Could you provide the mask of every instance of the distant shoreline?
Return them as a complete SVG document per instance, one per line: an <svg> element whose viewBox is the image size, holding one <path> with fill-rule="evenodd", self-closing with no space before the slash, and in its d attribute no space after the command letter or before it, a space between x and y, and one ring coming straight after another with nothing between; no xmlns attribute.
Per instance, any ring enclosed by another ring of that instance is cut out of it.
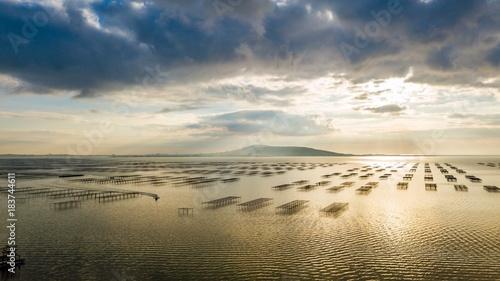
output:
<svg viewBox="0 0 500 281"><path fill-rule="evenodd" d="M231 158L254 157L258 158L271 157L416 157L471 156L490 156L495 157L500 155L426 155L404 154L351 154L334 152L306 147L294 146L278 146L256 145L252 145L239 149L230 151L213 153L200 153L188 154L184 153L174 154L164 154L160 153L148 154L128 154L118 155L114 154L94 155L51 154L40 155L32 154L0 154L0 157L74 157L78 158L87 157L161 157L170 158L174 157L183 158L201 157L216 158Z"/></svg>

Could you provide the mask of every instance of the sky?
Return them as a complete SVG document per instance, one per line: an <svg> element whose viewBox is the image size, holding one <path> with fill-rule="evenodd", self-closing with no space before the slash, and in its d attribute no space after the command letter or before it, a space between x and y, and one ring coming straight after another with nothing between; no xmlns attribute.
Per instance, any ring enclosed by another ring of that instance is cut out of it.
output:
<svg viewBox="0 0 500 281"><path fill-rule="evenodd" d="M0 0L0 154L75 154L80 155L220 152L255 145L304 146L344 153L417 154L500 154L500 0L392 0L374 1L222 0L132 1L49 0L32 1Z"/></svg>

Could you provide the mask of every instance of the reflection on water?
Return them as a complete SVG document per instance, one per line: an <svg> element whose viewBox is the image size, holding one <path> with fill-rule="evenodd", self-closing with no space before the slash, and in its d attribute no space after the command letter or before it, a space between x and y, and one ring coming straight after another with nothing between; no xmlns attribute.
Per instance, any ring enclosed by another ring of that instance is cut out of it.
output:
<svg viewBox="0 0 500 281"><path fill-rule="evenodd" d="M500 186L500 158L451 157L410 158L406 157L294 158L162 158L96 157L68 165L63 158L24 158L0 160L2 173L15 172L19 175L17 201L18 220L17 239L19 252L27 262L13 279L26 280L364 280L444 280L449 279L472 280L500 280L500 193L486 191L483 186ZM216 208L204 207L203 203L232 196L240 197L241 201L222 202ZM346 207L330 214L319 211L335 202L348 203ZM306 200L284 215L275 208L295 201ZM366 195L356 192L362 185L371 187ZM86 175L82 177L58 178L62 174L69 175L77 173ZM0 236L3 241L8 236L7 229L0 228ZM425 190L425 183L436 185L436 191ZM0 217L6 218L6 208L1 207ZM482 182L471 182L471 174ZM156 202L151 194L157 194L161 198ZM447 175L455 176L456 181L449 181ZM180 210L188 210L189 215L182 215ZM458 188L454 185L465 185L468 189ZM306 184L314 186L301 191ZM432 181L423 180L432 174ZM0 198L4 203L6 198L4 193ZM271 188L282 185L287 188ZM271 199L250 201L258 198Z"/></svg>

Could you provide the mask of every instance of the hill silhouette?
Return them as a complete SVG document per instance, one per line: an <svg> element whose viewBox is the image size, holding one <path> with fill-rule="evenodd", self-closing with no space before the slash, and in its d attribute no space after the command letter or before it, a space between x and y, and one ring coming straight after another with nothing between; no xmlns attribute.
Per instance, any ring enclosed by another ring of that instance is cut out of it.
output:
<svg viewBox="0 0 500 281"><path fill-rule="evenodd" d="M345 154L323 150L320 150L307 147L291 146L278 146L256 145L252 145L239 149L225 152L215 153L210 154L206 156L233 157L246 157L250 156L259 157L286 156L349 156L352 154Z"/></svg>

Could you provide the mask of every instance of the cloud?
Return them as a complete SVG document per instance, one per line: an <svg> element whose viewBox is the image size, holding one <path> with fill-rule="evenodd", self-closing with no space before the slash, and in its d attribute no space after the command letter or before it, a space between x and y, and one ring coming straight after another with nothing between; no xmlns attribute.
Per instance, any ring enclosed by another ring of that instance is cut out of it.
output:
<svg viewBox="0 0 500 281"><path fill-rule="evenodd" d="M14 112L0 111L0 118L4 118L27 119L45 120L60 121L66 121L78 123L87 122L85 118L75 115L68 114L64 114L52 112L30 111L18 112Z"/></svg>
<svg viewBox="0 0 500 281"><path fill-rule="evenodd" d="M431 67L439 69L446 70L452 69L455 65L454 59L455 61L456 57L457 56L453 54L453 48L450 46L445 46L437 50L434 50L429 54L427 58L427 62Z"/></svg>
<svg viewBox="0 0 500 281"><path fill-rule="evenodd" d="M99 97L101 94L102 96L102 90L100 94L97 90L86 88L84 89L83 89L76 95L72 98L78 99L89 98Z"/></svg>
<svg viewBox="0 0 500 281"><path fill-rule="evenodd" d="M493 125L495 126L500 125L500 114L468 114L454 113L447 116L451 119L472 120L477 121L484 124Z"/></svg>
<svg viewBox="0 0 500 281"><path fill-rule="evenodd" d="M218 13L212 2L199 0L149 2L107 1L101 2L60 0L31 4L19 1L4 1L0 3L0 33L17 35L0 37L0 73L12 76L25 85L21 91L45 94L60 91L74 91L79 93L77 97L93 98L134 85L143 85L145 79L156 80L147 69L157 67L172 74L167 78L163 78L157 83L167 87L172 80L181 79L196 83L231 77L236 69L246 68L256 73L275 74L286 74L293 78L318 78L332 72L345 73L349 80L360 82L397 75L413 67L415 75L412 80L432 84L474 85L477 75L487 76L492 74L491 66L499 67L498 32L500 5L497 1L478 0L450 1L400 1L401 13L391 15L391 19L367 44L347 60L339 47L342 43L354 44L359 29L364 31L368 23L377 23L372 13L387 10L388 0L378 0L360 5L354 1L283 1L244 1L222 14ZM36 26L36 15L47 15L47 20L39 18ZM57 7L57 13L50 12L53 7Z"/></svg>
<svg viewBox="0 0 500 281"><path fill-rule="evenodd" d="M492 49L488 52L487 59L492 66L499 67L500 65L500 44L499 44L494 48Z"/></svg>
<svg viewBox="0 0 500 281"><path fill-rule="evenodd" d="M157 112L158 113L168 113L184 111L194 110L199 109L204 107L199 106L181 105L177 107L166 107Z"/></svg>
<svg viewBox="0 0 500 281"><path fill-rule="evenodd" d="M448 115L448 118L457 119L462 119L471 117L471 114L466 114L455 113Z"/></svg>
<svg viewBox="0 0 500 281"><path fill-rule="evenodd" d="M258 79L262 81L255 81L254 84L243 81L246 78L240 78L240 81L236 81L225 83L220 83L216 85L212 85L203 90L205 93L212 96L226 99L228 98L235 101L244 101L252 104L269 105L279 107L284 107L292 105L294 103L294 99L304 94L306 90L303 86L291 85L287 85L283 78L274 77L273 79L266 78ZM254 85L258 83L260 85Z"/></svg>
<svg viewBox="0 0 500 281"><path fill-rule="evenodd" d="M387 92L390 90L386 89L384 90L382 90L374 92L368 92L358 95L353 98L356 100L367 100L372 96L377 96L385 92Z"/></svg>
<svg viewBox="0 0 500 281"><path fill-rule="evenodd" d="M327 120L318 115L310 115L306 116L274 110L243 110L234 112L213 115L202 117L198 124L193 124L187 127L194 129L210 129L211 132L216 127L218 132L225 134L247 135L254 134L271 134L287 136L303 136L324 135L336 131L331 125L331 120Z"/></svg>
<svg viewBox="0 0 500 281"><path fill-rule="evenodd" d="M369 96L369 94L368 93L364 93L362 94L361 94L355 97L354 99L357 100L367 100Z"/></svg>
<svg viewBox="0 0 500 281"><path fill-rule="evenodd" d="M395 114L393 115L399 114L406 109L406 106L402 106L395 104L389 104L385 105L377 107L366 107L362 109L374 113L386 113Z"/></svg>

